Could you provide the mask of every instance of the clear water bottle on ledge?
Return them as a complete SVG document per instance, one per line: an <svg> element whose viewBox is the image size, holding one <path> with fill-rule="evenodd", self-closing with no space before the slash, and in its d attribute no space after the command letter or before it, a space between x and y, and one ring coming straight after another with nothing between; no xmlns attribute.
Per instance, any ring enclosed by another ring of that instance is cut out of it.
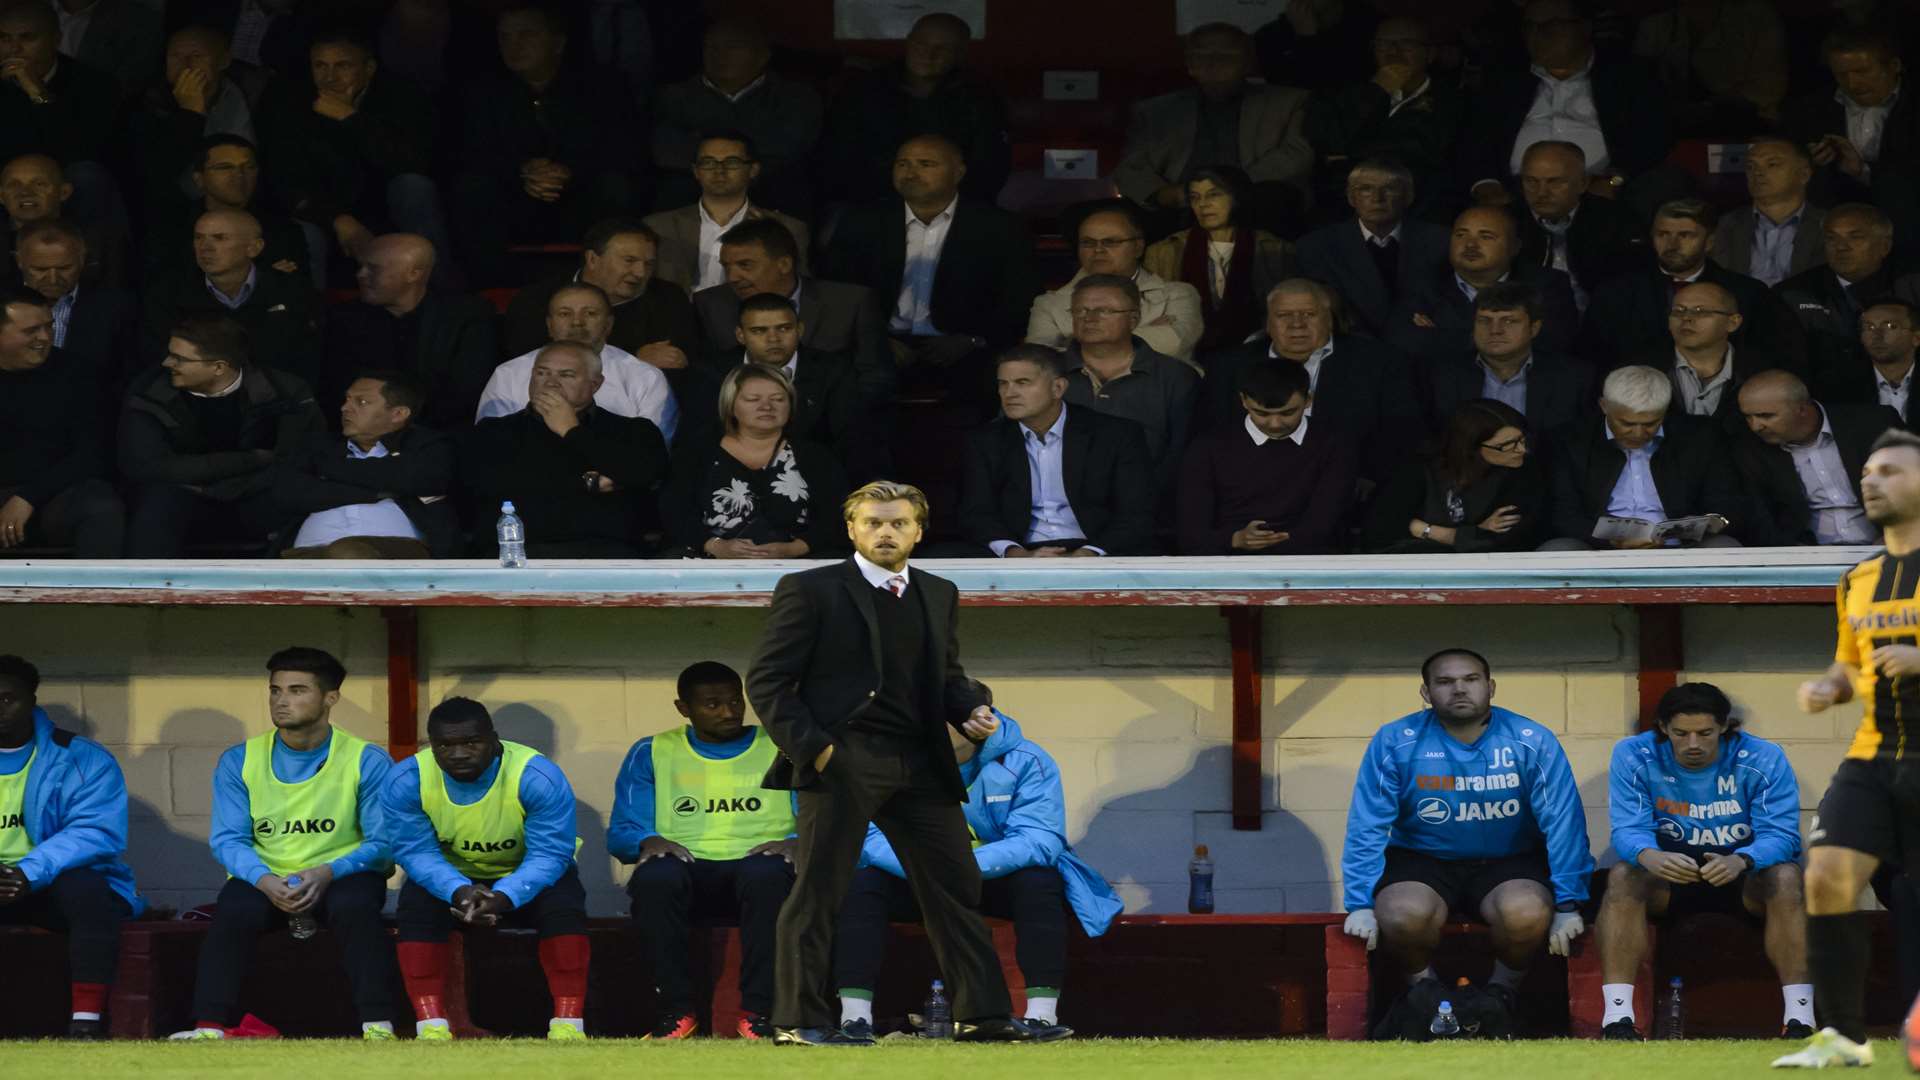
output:
<svg viewBox="0 0 1920 1080"><path fill-rule="evenodd" d="M524 525L520 517L516 514L514 505L510 500L502 503L501 510L496 526L500 565L506 568L524 568L526 564Z"/></svg>

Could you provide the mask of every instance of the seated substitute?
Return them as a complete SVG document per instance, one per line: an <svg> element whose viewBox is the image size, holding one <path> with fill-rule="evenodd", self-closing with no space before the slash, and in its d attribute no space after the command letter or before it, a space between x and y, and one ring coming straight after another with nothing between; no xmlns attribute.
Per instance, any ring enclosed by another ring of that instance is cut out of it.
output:
<svg viewBox="0 0 1920 1080"><path fill-rule="evenodd" d="M1318 423L1311 420L1313 400L1307 368L1295 363L1269 362L1244 366L1237 377L1244 422L1206 431L1186 451L1175 490L1177 529L1181 551L1187 555L1325 553L1343 546L1341 535L1353 504L1357 466L1355 450L1336 418L1324 412Z"/></svg>
<svg viewBox="0 0 1920 1080"><path fill-rule="evenodd" d="M996 709L997 729L977 742L957 728L948 731L968 794L964 807L982 882L980 911L1015 922L1017 960L1027 989L1024 1025L1040 1030L1058 1025L1058 1006L1066 972L1069 913L1078 920L1089 938L1103 935L1124 906L1105 879L1073 853L1067 843L1064 790L1058 766L1044 749L1025 737L1017 721ZM835 938L834 971L840 1000L842 1027L871 1036L874 993L885 958L890 922L922 919L901 860L877 825L870 824L860 862L841 910ZM991 706L991 690L976 682L982 698Z"/></svg>
<svg viewBox="0 0 1920 1080"><path fill-rule="evenodd" d="M1646 923L1650 916L1668 926L1693 913L1721 913L1764 924L1764 948L1782 982L1784 1010L1781 1038L1804 1039L1814 1034L1813 986L1809 980L1799 833L1799 789L1791 764L1778 745L1744 732L1725 693L1711 684L1694 682L1668 689L1657 706L1655 728L1617 742L1609 766L1609 810L1613 845L1621 860L1610 869L1595 928L1604 978L1603 1038L1637 1041L1633 978L1647 949Z"/></svg>
<svg viewBox="0 0 1920 1080"><path fill-rule="evenodd" d="M646 418L671 442L675 435L679 413L675 396L663 371L608 343L614 324L610 299L598 286L586 283L574 283L555 290L548 302L547 329L549 340L573 342L599 352L604 380L594 395L595 404L616 416ZM515 413L528 406L527 387L540 349L536 348L496 366L482 393L475 421Z"/></svg>
<svg viewBox="0 0 1920 1080"><path fill-rule="evenodd" d="M335 657L316 648L292 647L274 654L267 662L272 730L251 738L221 755L214 776L210 847L228 876L200 955L193 1002L196 1026L171 1037L186 1040L222 1039L241 1018L239 997L258 937L286 925L290 915L309 915L333 931L341 949L366 1040L391 1040L393 956L381 918L391 861L380 828L379 792L393 765L386 751L338 728L329 720L347 671Z"/></svg>
<svg viewBox="0 0 1920 1080"><path fill-rule="evenodd" d="M15 655L0 656L0 926L31 925L67 934L71 1003L70 1038L106 1038L105 1007L117 964L122 922L147 908L123 859L127 842L128 797L124 777L112 754L96 742L55 726L36 702L40 676L36 666Z"/></svg>
<svg viewBox="0 0 1920 1080"><path fill-rule="evenodd" d="M397 904L400 969L417 1017L416 1038L449 1041L453 1036L443 1008L451 935L456 920L469 929L507 924L539 931L538 954L554 1007L546 1038L559 1041L585 1040L583 1013L589 963L585 895L576 864L576 798L567 778L548 758L529 747L499 738L487 708L472 699L451 696L432 709L427 722L429 749L393 766L380 795L385 837L407 877Z"/></svg>
<svg viewBox="0 0 1920 1080"><path fill-rule="evenodd" d="M1364 548L1385 553L1500 552L1533 550L1544 524L1547 496L1543 471L1528 442L1526 417L1507 404L1489 398L1462 402L1447 420L1435 451L1407 463L1372 503L1363 540Z"/></svg>
<svg viewBox="0 0 1920 1080"><path fill-rule="evenodd" d="M448 436L411 423L423 404L419 390L401 373L372 371L351 382L341 408L342 434L314 433L277 470L274 494L290 515L305 514L282 557L356 559L448 557L456 552L460 527L449 497L453 489L455 446Z"/></svg>
<svg viewBox="0 0 1920 1080"><path fill-rule="evenodd" d="M483 420L471 431L461 461L465 486L482 503L476 510L489 518L503 501L513 500L525 524L529 553L538 557L615 558L636 556L658 486L667 471L667 447L658 429L648 419L620 417L597 406L593 400L603 380L598 354L584 345L557 341L539 350L529 380L529 406L510 415Z"/></svg>
<svg viewBox="0 0 1920 1080"><path fill-rule="evenodd" d="M1064 401L1068 385L1060 354L1043 346L1019 345L1002 353L997 368L997 386L1003 415L968 435L959 516L969 541L999 557L1038 557L1154 554L1152 466L1139 424Z"/></svg>
<svg viewBox="0 0 1920 1080"><path fill-rule="evenodd" d="M1429 962L1448 918L1478 919L1491 927L1495 965L1487 987L1511 1015L1519 985L1543 940L1553 954L1564 956L1585 928L1581 913L1594 867L1578 788L1559 742L1545 725L1491 704L1496 686L1487 660L1473 651L1454 647L1434 654L1422 666L1421 696L1428 708L1384 725L1373 738L1359 769L1348 817L1342 864L1348 932L1384 949L1410 981L1439 978Z"/></svg>
<svg viewBox="0 0 1920 1080"><path fill-rule="evenodd" d="M762 789L761 781L779 753L763 729L745 724L745 702L740 674L722 663L701 660L680 672L674 706L689 724L640 740L629 752L618 775L607 843L612 856L635 867L627 883L632 917L643 943L658 995L658 1019L647 1039L684 1039L696 1033L695 986L689 958L689 922L696 917L738 920L741 939L741 1039L770 1039L774 977L776 921L794 879L795 796Z"/></svg>

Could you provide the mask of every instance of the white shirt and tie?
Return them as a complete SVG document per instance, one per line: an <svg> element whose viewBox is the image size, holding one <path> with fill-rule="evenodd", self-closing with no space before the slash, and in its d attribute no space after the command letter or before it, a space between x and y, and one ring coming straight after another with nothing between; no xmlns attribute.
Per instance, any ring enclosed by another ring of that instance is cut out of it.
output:
<svg viewBox="0 0 1920 1080"><path fill-rule="evenodd" d="M910 207L905 208L906 243L901 288L889 326L890 332L920 336L933 336L940 333L931 320L931 295L939 260L953 223L958 196L930 221L923 222Z"/></svg>
<svg viewBox="0 0 1920 1080"><path fill-rule="evenodd" d="M896 597L902 596L909 583L910 568L904 564L898 572L888 570L870 561L863 555L856 551L853 558L856 566L864 579L874 588L889 591Z"/></svg>
<svg viewBox="0 0 1920 1080"><path fill-rule="evenodd" d="M1068 412L1063 406L1059 415L1045 433L1037 433L1025 424L1020 425L1028 465L1030 492L1030 517L1028 529L1020 541L1004 540L991 541L988 546L997 557L1005 557L1007 550L1016 545L1031 548L1041 546L1052 540L1085 539L1085 534L1070 505L1064 485L1064 432ZM1103 550L1088 544L1090 550L1105 554Z"/></svg>

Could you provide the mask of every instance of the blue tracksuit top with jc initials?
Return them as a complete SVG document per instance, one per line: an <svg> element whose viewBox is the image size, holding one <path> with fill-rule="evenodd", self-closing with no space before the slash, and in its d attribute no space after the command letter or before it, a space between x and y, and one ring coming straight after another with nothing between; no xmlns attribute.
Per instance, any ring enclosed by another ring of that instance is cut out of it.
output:
<svg viewBox="0 0 1920 1080"><path fill-rule="evenodd" d="M1557 903L1585 902L1593 864L1579 792L1559 742L1543 724L1494 706L1485 732L1470 745L1453 738L1430 708L1384 725L1372 739L1358 772L1349 811L1342 864L1344 902L1348 911L1373 907L1373 891L1383 872L1387 847L1403 847L1444 859L1493 859L1545 848Z"/></svg>

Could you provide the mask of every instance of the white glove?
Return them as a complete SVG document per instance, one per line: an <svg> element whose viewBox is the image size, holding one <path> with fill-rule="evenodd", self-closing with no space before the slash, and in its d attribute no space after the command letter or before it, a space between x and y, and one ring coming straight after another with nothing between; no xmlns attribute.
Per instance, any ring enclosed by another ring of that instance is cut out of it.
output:
<svg viewBox="0 0 1920 1080"><path fill-rule="evenodd" d="M1378 937L1378 924L1373 910L1362 908L1350 913L1345 921L1343 929L1346 934L1364 939L1368 950L1375 949Z"/></svg>
<svg viewBox="0 0 1920 1080"><path fill-rule="evenodd" d="M1570 955L1571 944L1586 930L1582 916L1577 912L1555 912L1548 935L1548 945L1550 953L1564 957Z"/></svg>

